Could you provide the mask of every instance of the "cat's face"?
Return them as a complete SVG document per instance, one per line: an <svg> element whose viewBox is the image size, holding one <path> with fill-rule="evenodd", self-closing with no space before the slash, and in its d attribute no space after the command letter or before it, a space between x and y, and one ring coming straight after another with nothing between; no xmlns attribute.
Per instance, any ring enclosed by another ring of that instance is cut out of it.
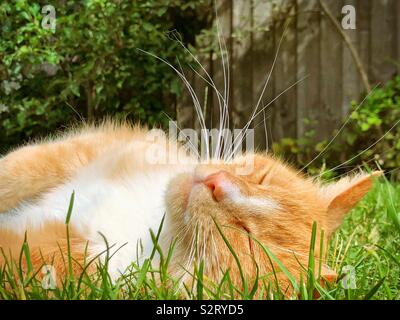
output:
<svg viewBox="0 0 400 320"><path fill-rule="evenodd" d="M171 226L174 234L178 239L179 260L182 265L190 263L194 256L204 260L208 277L218 281L222 270L230 269L233 274L239 276L239 270L230 249L234 250L247 276L255 276L258 267L260 272L267 273L272 271L271 263L263 247L267 247L293 274L298 275L302 265L307 268L307 264L313 221L317 223L319 233L323 229L328 236L339 226L345 214L362 198L372 185L371 176L358 177L352 180L348 179L326 187L322 187L298 174L278 161L266 156L255 156L253 169L245 175L236 174L247 158L242 158L229 164L208 164L198 165L193 174L183 174L171 182L167 195L167 221ZM319 249L319 236L316 244Z"/></svg>

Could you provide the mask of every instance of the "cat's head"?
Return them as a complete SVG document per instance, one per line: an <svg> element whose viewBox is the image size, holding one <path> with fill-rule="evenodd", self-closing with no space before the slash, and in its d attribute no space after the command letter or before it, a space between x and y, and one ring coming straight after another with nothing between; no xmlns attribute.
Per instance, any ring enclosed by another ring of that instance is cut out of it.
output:
<svg viewBox="0 0 400 320"><path fill-rule="evenodd" d="M253 278L257 272L263 274L272 272L271 260L265 253L264 246L274 254L292 274L299 276L302 267L307 268L313 222L317 223L318 228L316 246L319 248L319 231L324 230L326 239L338 228L347 212L356 205L371 188L374 176L379 176L380 172L359 175L352 178L344 178L332 184L322 185L301 175L281 162L268 156L252 155L254 163L253 169L245 175L237 174L238 170L248 158L244 157L229 163L202 164L197 166L193 174L183 174L171 181L167 194L167 223L171 226L173 235L177 237L178 245L179 262L186 267L192 262L194 257L203 258L205 263L205 269L208 277L219 282L223 270L231 269L231 277L238 279L240 274L235 258L231 251L235 252L246 275ZM323 265L322 272L328 278L333 276L333 272ZM315 255L318 259L318 249Z"/></svg>

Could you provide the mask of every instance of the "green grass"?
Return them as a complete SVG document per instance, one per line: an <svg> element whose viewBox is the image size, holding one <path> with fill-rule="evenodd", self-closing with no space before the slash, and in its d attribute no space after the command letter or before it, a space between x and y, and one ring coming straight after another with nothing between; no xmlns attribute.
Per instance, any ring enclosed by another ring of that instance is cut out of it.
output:
<svg viewBox="0 0 400 320"><path fill-rule="evenodd" d="M322 287L319 280L313 277L321 264L312 258L309 259L307 277L298 283L292 278L293 284L297 292L292 298L299 299L315 299L314 293L318 290L321 299L400 299L400 185L385 182L376 183L375 188L349 215L341 228L330 241L328 256L328 265L339 273L339 279L336 283ZM86 265L97 263L97 273L89 277L84 271L78 278L71 273L62 281L62 285L55 289L43 289L42 282L29 264L29 246L26 242L22 247L20 260L15 262L8 261L0 270L0 299L229 299L233 298L250 299L268 296L272 299L283 299L287 298L273 281L249 281L242 275L242 280L246 285L246 290L241 290L233 285L228 271L224 274L220 283L209 283L203 273L204 263L198 263L192 276L197 280L191 287L180 287L179 281L168 274L168 267L171 261L174 245L165 253L161 253L158 246L155 247L150 259L145 261L141 267L134 264L128 270L116 283L112 282L107 272L107 262L101 264L95 259L87 261ZM288 272L265 246L265 252L280 268L282 272ZM354 272L355 282L347 281L347 286L343 284L347 270ZM28 272L22 272L20 267L22 258L28 260ZM152 263L152 258L158 250L161 256L160 263ZM67 270L72 270L73 257L66 257ZM70 209L67 215L67 223L70 217L74 200L71 196ZM320 250L319 244L313 242L311 251ZM159 232L152 235L154 243L158 242ZM106 256L112 256L111 252L117 248L110 248ZM231 249L228 240L224 238L226 245ZM236 257L234 250L230 251ZM261 274L258 279L263 279Z"/></svg>

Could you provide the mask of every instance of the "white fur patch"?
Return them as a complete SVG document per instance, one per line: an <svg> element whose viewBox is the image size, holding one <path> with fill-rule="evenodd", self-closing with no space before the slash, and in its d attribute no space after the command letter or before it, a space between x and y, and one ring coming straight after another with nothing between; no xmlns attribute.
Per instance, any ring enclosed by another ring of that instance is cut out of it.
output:
<svg viewBox="0 0 400 320"><path fill-rule="evenodd" d="M221 186L224 191L229 199L236 204L250 209L254 209L258 211L260 210L265 211L275 211L280 208L278 203L272 199L253 196L246 196L242 194L239 188L231 183L227 182L221 182Z"/></svg>
<svg viewBox="0 0 400 320"><path fill-rule="evenodd" d="M25 203L9 212L0 214L0 228L13 231L22 234L27 230L29 240L29 230L38 229L50 222L55 222L65 223L66 214L72 192L75 191L75 199L70 224L77 232L85 235L90 244L90 253L93 257L106 249L105 242L99 232L105 236L109 245L113 246L111 254L120 248L110 261L109 266L110 274L115 278L133 262L141 262L148 257L153 247L153 242L149 232L151 228L156 234L162 218L166 211L164 198L167 186L171 178L183 171L182 168L166 166L165 170L154 170L150 168L144 172L137 172L126 176L120 180L113 181L107 178L108 167L99 159L81 170L75 178L47 193L36 203ZM137 252L139 240L143 246L143 252ZM168 234L169 225L164 225L163 234Z"/></svg>

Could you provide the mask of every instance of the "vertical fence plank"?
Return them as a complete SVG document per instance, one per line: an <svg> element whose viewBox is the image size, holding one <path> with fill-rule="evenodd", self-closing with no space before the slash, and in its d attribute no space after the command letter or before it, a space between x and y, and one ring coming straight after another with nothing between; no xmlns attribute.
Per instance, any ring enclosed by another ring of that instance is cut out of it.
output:
<svg viewBox="0 0 400 320"><path fill-rule="evenodd" d="M296 58L297 41L296 32L296 2L291 0L287 0L282 3L284 12L280 18L281 20L276 22L275 33L275 47L277 48L280 40L282 39L282 44L278 54L275 69L273 74L274 78L276 95L286 90L296 82L297 59ZM297 105L296 86L287 91L274 103L273 110L274 129L273 133L276 141L288 136L295 136L297 131L296 112ZM287 29L284 38L282 38L286 25Z"/></svg>
<svg viewBox="0 0 400 320"><path fill-rule="evenodd" d="M320 118L320 124L324 129L322 138L327 138L331 136L333 131L338 127L342 118L342 113L341 109L342 103L342 87L343 75L342 70L343 62L342 51L343 49L342 38L330 20L326 15L323 15L321 21L321 96L321 109L323 113ZM340 17L342 6L342 1L330 1L326 2L326 5L335 17Z"/></svg>
<svg viewBox="0 0 400 320"><path fill-rule="evenodd" d="M363 65L368 75L369 79L371 78L371 71L370 67L371 63L371 33L371 1L358 0L357 7L357 24L358 44L359 54ZM365 88L363 87L360 89L361 93L367 94Z"/></svg>
<svg viewBox="0 0 400 320"><path fill-rule="evenodd" d="M399 2L396 0L374 0L372 3L371 26L371 43L372 65L372 73L373 81L383 83L392 77L395 73L397 69L393 61L396 55L395 50L395 34L394 30L395 22L395 2Z"/></svg>
<svg viewBox="0 0 400 320"><path fill-rule="evenodd" d="M298 0L297 25L298 37L297 54L298 58L297 67L297 79L307 76L305 80L297 86L297 134L298 138L303 137L309 131L315 128L319 117L318 112L320 105L320 52L319 48L320 44L320 30L319 26L320 18L320 13L317 0Z"/></svg>
<svg viewBox="0 0 400 320"><path fill-rule="evenodd" d="M234 128L242 127L247 121L253 107L253 102L252 100L253 92L251 62L252 56L251 49L251 27L252 1L233 0L233 43L232 66L233 98L232 119Z"/></svg>
<svg viewBox="0 0 400 320"><path fill-rule="evenodd" d="M273 107L276 111L273 117L267 119L268 127L273 133L273 140L269 131L270 140L276 141L283 137L303 137L307 131L316 126L318 139L332 134L343 115L347 114L351 99L360 99L359 95L364 89L353 59L346 45L325 15L321 18L318 0L280 0L279 4L293 1L296 5L295 12L286 15L294 16L293 28L289 30L280 52L273 75L259 106L264 106L291 84L294 79L298 80L306 75L309 76L292 91L288 92L277 100ZM258 99L274 58L276 47L283 30L281 20L273 22L272 11L273 3L268 0L224 0L218 2L222 33L227 40L227 45L230 52L231 86L230 108L235 127L243 126L247 121ZM368 71L371 83L384 82L400 71L400 67L394 63L400 61L400 1L392 0L348 0L332 1L324 0L340 23L342 5L349 4L356 6L357 20L356 30L345 30L354 43L364 66ZM187 127L193 126L198 128L198 121L193 120L193 104L188 93L177 102L177 114L180 126ZM222 92L224 87L221 61L215 57L202 62L212 70L216 85ZM259 125L255 133L258 147L265 148L266 142L262 114L254 121L253 126ZM204 84L198 76L186 73L195 88L201 103L204 103ZM213 103L213 127L216 127L219 113L216 96L210 88L209 111ZM303 119L315 120L308 126Z"/></svg>
<svg viewBox="0 0 400 320"><path fill-rule="evenodd" d="M271 2L265 1L256 1L253 7L253 26L252 61L251 67L253 71L253 101L255 106L258 102L263 88L269 72L272 66L274 51L274 37L273 26L271 22ZM255 129L255 133L256 147L264 149L271 144L272 140L271 134L272 128L271 119L266 118L266 122L264 125L264 115L260 114L254 121ZM261 108L274 98L274 81L271 79L265 92L261 99ZM266 109L266 114L269 112ZM266 140L268 136L269 141Z"/></svg>
<svg viewBox="0 0 400 320"><path fill-rule="evenodd" d="M343 118L347 117L349 112L352 99L353 100L357 100L359 96L361 80L355 62L351 53L348 46L344 42L343 47L343 93L342 110L342 114ZM358 34L357 30L348 29L350 30L343 30L351 41L351 43L359 53L358 46ZM363 9L357 7L357 0L346 0L343 4L351 5L356 9L356 13Z"/></svg>
<svg viewBox="0 0 400 320"><path fill-rule="evenodd" d="M400 75L400 1L396 1L396 37L395 41L397 45L397 51L396 56L395 58L398 64L398 72Z"/></svg>

